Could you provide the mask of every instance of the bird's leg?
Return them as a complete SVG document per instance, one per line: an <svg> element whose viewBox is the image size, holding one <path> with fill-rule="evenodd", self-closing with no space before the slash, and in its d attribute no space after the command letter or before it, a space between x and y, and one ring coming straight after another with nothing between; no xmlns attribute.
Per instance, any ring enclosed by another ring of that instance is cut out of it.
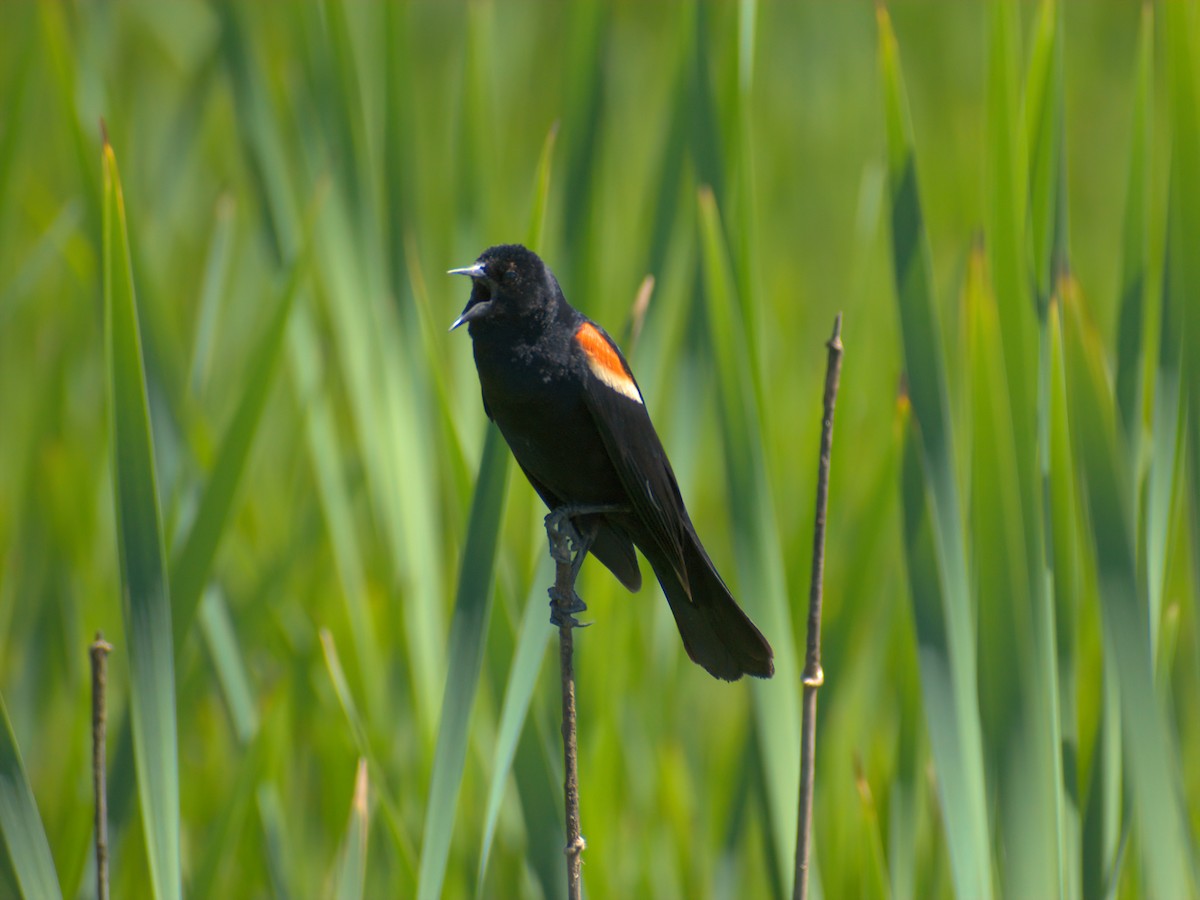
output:
<svg viewBox="0 0 1200 900"><path fill-rule="evenodd" d="M556 582L549 590L552 625L560 627L565 625L573 628L582 626L573 616L586 610L586 605L573 588L583 559L595 538L596 526L580 530L570 516L575 512L573 507L561 507L545 517L551 555L556 564Z"/></svg>
<svg viewBox="0 0 1200 900"><path fill-rule="evenodd" d="M568 505L557 508L547 515L545 520L551 555L560 571L555 584L549 591L551 599L551 623L557 626L581 627L581 623L574 619L574 614L585 611L587 606L573 588L583 562L598 533L599 523L592 521L581 527L574 522L574 517L623 511L623 507L608 505Z"/></svg>

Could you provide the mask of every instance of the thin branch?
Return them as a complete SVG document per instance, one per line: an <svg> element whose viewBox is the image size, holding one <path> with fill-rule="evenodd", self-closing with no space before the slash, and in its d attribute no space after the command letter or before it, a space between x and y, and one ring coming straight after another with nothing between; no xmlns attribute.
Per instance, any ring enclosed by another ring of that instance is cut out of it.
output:
<svg viewBox="0 0 1200 900"><path fill-rule="evenodd" d="M566 835L567 839L564 849L567 861L568 897L572 900L581 899L581 857L586 845L581 833L579 805L575 695L573 664L573 625L564 620L559 624L562 709L562 733L565 765L564 788ZM556 567L556 587L563 584L573 587L569 563L565 566L560 563ZM562 574L566 570L566 581Z"/></svg>
<svg viewBox="0 0 1200 900"><path fill-rule="evenodd" d="M581 900L581 856L586 844L581 834L578 785L575 691L573 665L573 630L582 625L573 616L587 608L575 592L575 582L581 565L595 537L595 527L578 531L572 517L623 511L620 506L563 506L552 511L545 519L551 555L556 565L555 585L550 589L551 623L559 626L562 706L562 731L565 764L564 789L566 832L567 883L569 900Z"/></svg>
<svg viewBox="0 0 1200 900"><path fill-rule="evenodd" d="M106 669L107 655L113 647L104 640L101 633L97 631L95 640L90 646L93 691L92 702L93 778L95 801L95 840L97 895L98 900L109 900L108 873L107 797L106 774Z"/></svg>
<svg viewBox="0 0 1200 900"><path fill-rule="evenodd" d="M832 337L827 342L828 354L818 476L807 633L806 662L803 677L801 768L796 859L793 897L797 900L805 900L808 896L808 873L810 856L815 754L815 733L817 690L823 683L824 677L820 661L820 631L828 486L834 412L842 363L841 313L835 319Z"/></svg>

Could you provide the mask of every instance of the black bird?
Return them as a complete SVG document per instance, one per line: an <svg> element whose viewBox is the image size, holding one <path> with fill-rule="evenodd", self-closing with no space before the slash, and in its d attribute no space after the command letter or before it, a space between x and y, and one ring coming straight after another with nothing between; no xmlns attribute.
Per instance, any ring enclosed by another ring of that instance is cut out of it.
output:
<svg viewBox="0 0 1200 900"><path fill-rule="evenodd" d="M733 681L745 674L766 678L773 674L772 647L732 597L701 544L687 512L673 472L627 362L607 332L568 304L554 275L536 254L520 245L501 245L485 250L473 266L449 271L472 278L473 286L467 305L450 330L467 323L481 386L485 414L496 423L530 483L551 511L566 506L607 506L620 511L576 516L573 523L594 555L631 591L639 590L642 579L633 545L641 549L661 584L689 657L717 678Z"/></svg>

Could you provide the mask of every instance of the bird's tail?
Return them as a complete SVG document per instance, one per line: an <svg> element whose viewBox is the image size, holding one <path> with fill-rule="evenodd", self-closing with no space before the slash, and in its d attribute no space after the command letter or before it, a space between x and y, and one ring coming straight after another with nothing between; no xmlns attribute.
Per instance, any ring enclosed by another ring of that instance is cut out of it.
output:
<svg viewBox="0 0 1200 900"><path fill-rule="evenodd" d="M688 585L684 585L676 573L676 568L665 554L653 550L646 554L667 598L689 657L717 678L734 682L744 674L765 678L773 676L773 652L767 640L735 601L697 538L692 534L685 540L684 563Z"/></svg>

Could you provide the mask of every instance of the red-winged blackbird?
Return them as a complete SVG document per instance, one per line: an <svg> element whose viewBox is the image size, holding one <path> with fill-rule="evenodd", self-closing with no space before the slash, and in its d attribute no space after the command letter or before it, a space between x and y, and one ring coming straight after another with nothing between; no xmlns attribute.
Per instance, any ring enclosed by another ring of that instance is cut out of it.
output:
<svg viewBox="0 0 1200 900"><path fill-rule="evenodd" d="M605 506L620 510L572 517L574 524L593 554L632 592L642 585L634 545L641 549L663 587L689 657L718 679L735 680L746 674L766 678L774 674L771 646L734 600L705 551L690 520L669 461L649 417L640 390L619 348L604 330L568 304L555 277L537 255L520 245L501 245L486 250L473 266L449 272L469 276L474 284L467 305L450 329L468 323L486 413L500 430L532 486L551 510L567 506Z"/></svg>

